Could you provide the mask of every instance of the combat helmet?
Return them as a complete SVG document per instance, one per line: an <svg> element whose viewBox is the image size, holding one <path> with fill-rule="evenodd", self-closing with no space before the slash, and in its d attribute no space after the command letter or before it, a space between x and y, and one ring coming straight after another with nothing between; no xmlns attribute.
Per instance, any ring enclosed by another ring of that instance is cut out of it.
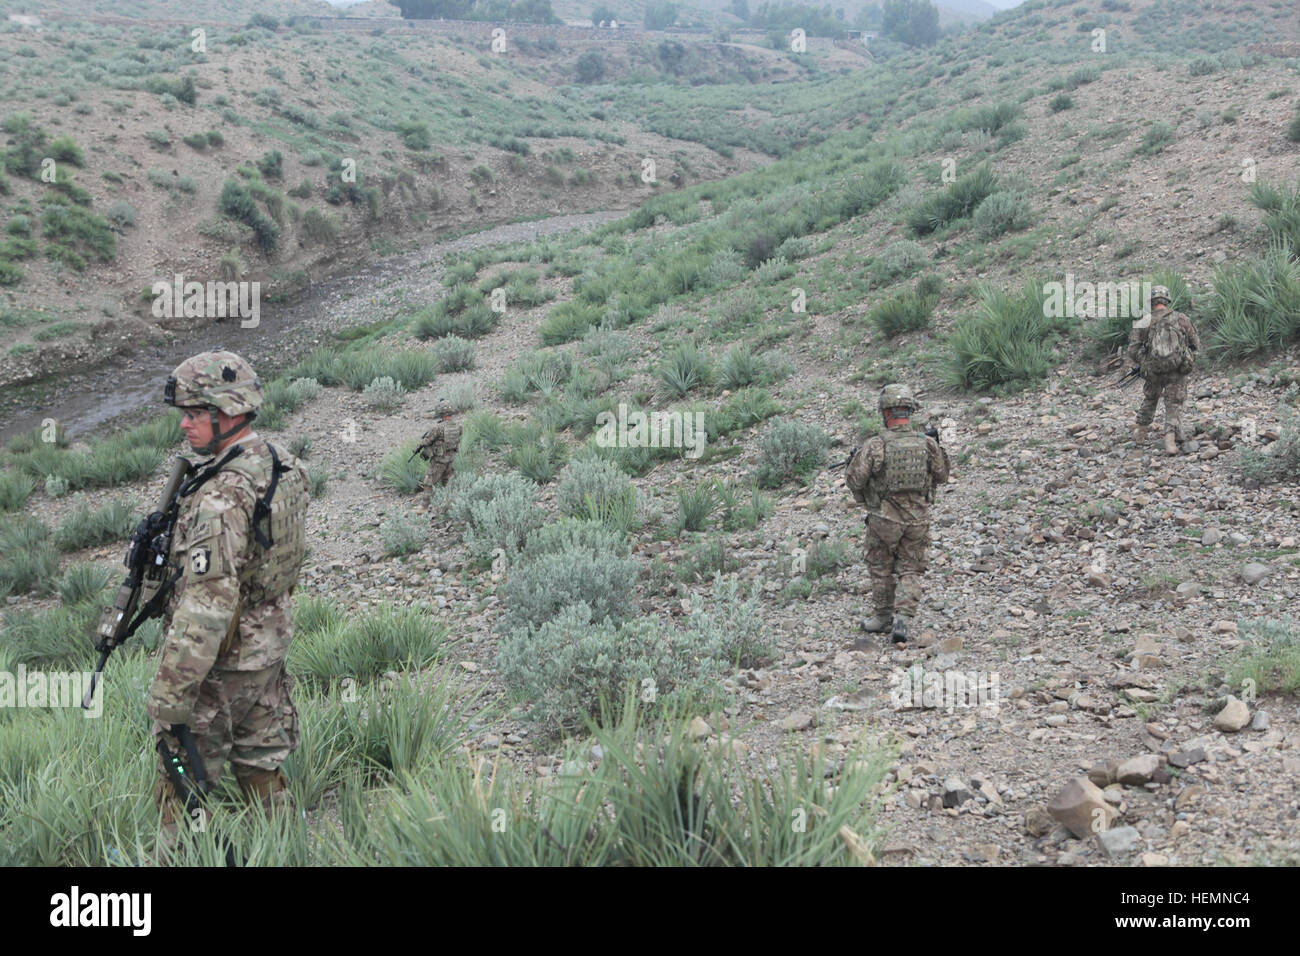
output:
<svg viewBox="0 0 1300 956"><path fill-rule="evenodd" d="M884 386L880 393L878 401L878 410L883 414L888 408L905 408L910 412L916 411L920 407L911 388L906 385L898 383L892 383Z"/></svg>
<svg viewBox="0 0 1300 956"><path fill-rule="evenodd" d="M1151 301L1153 305L1159 301L1163 301L1167 306L1172 307L1172 300L1168 287L1161 285L1157 285L1152 288L1151 293Z"/></svg>
<svg viewBox="0 0 1300 956"><path fill-rule="evenodd" d="M219 442L237 433L254 418L263 401L262 385L254 370L243 358L232 352L217 349L193 356L179 365L167 379L164 390L165 403L180 408L207 407L211 419L213 438L209 444L197 450L200 454L213 454ZM218 429L218 411L232 417L243 416L240 422L224 433Z"/></svg>
<svg viewBox="0 0 1300 956"><path fill-rule="evenodd" d="M455 409L446 398L438 400L435 406L435 416L440 419L448 417L455 413Z"/></svg>

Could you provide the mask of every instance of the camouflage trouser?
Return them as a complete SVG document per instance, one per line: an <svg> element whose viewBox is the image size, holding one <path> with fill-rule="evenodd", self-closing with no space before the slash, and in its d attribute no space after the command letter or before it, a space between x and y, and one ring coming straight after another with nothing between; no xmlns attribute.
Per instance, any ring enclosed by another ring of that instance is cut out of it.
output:
<svg viewBox="0 0 1300 956"><path fill-rule="evenodd" d="M1153 422L1159 400L1163 394L1165 411L1166 431L1172 431L1179 442L1186 440L1182 419L1183 406L1187 395L1187 375L1172 374L1144 379L1144 400L1137 413L1136 420L1137 425L1147 426Z"/></svg>
<svg viewBox="0 0 1300 956"><path fill-rule="evenodd" d="M431 490L438 485L446 485L453 474L452 464L454 459L433 458L429 463L422 485L423 490Z"/></svg>
<svg viewBox="0 0 1300 956"><path fill-rule="evenodd" d="M906 524L872 516L867 523L865 559L871 577L874 612L888 616L894 613L909 617L916 615L922 588L921 580L927 566L926 553L929 541L929 523Z"/></svg>
<svg viewBox="0 0 1300 956"><path fill-rule="evenodd" d="M211 670L201 685L190 726L203 761L208 783L215 787L228 757L237 778L243 779L255 771L275 771L300 744L298 714L289 694L289 680L282 664L254 671L225 671ZM174 794L159 757L158 766L162 782L154 795L168 800ZM175 752L178 744L168 735L166 745Z"/></svg>

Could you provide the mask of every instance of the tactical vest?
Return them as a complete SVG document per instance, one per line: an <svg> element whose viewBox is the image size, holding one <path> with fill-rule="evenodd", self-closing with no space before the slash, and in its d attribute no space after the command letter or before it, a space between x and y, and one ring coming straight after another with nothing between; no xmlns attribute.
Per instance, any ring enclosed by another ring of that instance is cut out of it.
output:
<svg viewBox="0 0 1300 956"><path fill-rule="evenodd" d="M305 553L305 518L309 496L307 479L301 465L290 456L276 464L279 452L266 442L264 453L258 454L256 445L224 466L223 470L242 475L252 486L257 496L251 528L253 540L248 559L240 568L240 589L245 605L257 605L275 599L295 586Z"/></svg>
<svg viewBox="0 0 1300 956"><path fill-rule="evenodd" d="M886 430L881 436L884 442L884 472L880 485L880 492L884 495L901 492L916 492L929 493L931 485L926 439L924 435L914 432L897 433Z"/></svg>

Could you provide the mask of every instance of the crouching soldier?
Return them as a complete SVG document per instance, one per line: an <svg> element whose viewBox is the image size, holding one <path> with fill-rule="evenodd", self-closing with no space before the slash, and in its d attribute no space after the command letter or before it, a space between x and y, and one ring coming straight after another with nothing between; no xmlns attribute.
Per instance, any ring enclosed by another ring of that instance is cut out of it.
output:
<svg viewBox="0 0 1300 956"><path fill-rule="evenodd" d="M910 421L910 414L919 408L910 387L893 383L882 388L878 404L886 430L865 442L850 460L845 481L855 500L867 506L865 557L872 583L873 616L861 622L863 629L871 633L890 633L894 644L906 644L909 624L916 613L922 589L921 579L926 569L926 552L929 542L929 512L936 486L947 483L950 467L949 458L932 433L917 434Z"/></svg>

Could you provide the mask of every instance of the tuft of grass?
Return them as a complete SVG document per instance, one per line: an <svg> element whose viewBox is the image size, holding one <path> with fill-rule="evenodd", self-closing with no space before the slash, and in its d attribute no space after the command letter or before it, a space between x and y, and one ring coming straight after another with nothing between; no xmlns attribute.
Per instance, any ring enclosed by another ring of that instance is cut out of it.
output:
<svg viewBox="0 0 1300 956"><path fill-rule="evenodd" d="M386 455L381 462L379 472L380 479L383 484L403 494L414 494L419 491L427 468L427 462L418 455L411 459L412 453L418 444L418 440L409 440L399 449Z"/></svg>

